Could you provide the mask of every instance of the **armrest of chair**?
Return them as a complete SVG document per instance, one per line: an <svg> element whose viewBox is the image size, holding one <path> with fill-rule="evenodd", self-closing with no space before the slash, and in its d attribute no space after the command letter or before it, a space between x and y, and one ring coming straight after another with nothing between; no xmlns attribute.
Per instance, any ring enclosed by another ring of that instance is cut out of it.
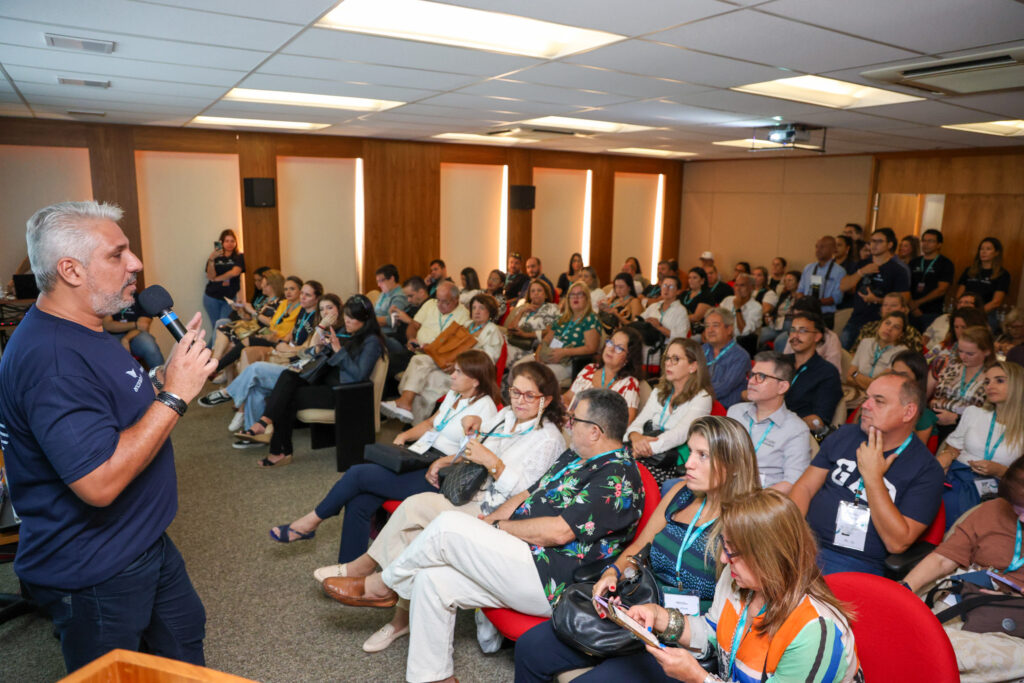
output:
<svg viewBox="0 0 1024 683"><path fill-rule="evenodd" d="M355 383L343 384L333 387L335 419L334 428L338 472L344 471L349 467L362 461L363 446L375 442L376 434L374 412L373 383L369 381Z"/></svg>
<svg viewBox="0 0 1024 683"><path fill-rule="evenodd" d="M888 555L885 560L885 568L897 579L903 578L917 564L926 556L934 550L936 546L927 542L919 541L902 553Z"/></svg>

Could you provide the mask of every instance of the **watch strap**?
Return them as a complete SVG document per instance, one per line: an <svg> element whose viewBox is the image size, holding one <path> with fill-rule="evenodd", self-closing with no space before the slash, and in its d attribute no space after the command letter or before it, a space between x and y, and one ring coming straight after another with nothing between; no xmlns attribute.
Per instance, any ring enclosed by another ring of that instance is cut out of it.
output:
<svg viewBox="0 0 1024 683"><path fill-rule="evenodd" d="M187 404L182 398L172 393L165 391L160 391L154 399L175 411L180 416L184 416L187 409Z"/></svg>

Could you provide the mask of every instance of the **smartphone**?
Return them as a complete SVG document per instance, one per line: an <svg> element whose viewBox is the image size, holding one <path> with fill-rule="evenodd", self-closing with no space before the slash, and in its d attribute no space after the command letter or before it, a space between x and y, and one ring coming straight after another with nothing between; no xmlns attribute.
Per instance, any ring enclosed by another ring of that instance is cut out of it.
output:
<svg viewBox="0 0 1024 683"><path fill-rule="evenodd" d="M1018 593L1024 593L1024 590L1020 586L1001 575L995 572L989 570L985 573L993 580L993 584L996 588L1000 587L995 586L995 582L999 582L1010 588Z"/></svg>
<svg viewBox="0 0 1024 683"><path fill-rule="evenodd" d="M222 241L218 240L214 242L214 246L216 250L218 250L222 249Z"/></svg>
<svg viewBox="0 0 1024 683"><path fill-rule="evenodd" d="M604 597L598 596L593 600L606 609L609 619L632 633L643 642L654 647L663 648L665 647L653 634L627 614L627 612L614 603L609 603Z"/></svg>

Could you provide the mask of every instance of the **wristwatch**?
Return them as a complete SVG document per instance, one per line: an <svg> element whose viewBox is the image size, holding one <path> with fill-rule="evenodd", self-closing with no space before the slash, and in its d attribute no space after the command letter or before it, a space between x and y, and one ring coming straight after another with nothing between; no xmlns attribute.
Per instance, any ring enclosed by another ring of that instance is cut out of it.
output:
<svg viewBox="0 0 1024 683"><path fill-rule="evenodd" d="M163 389L163 383L158 378L158 370L164 366L156 366L152 368L148 371L148 376L155 388L159 391Z"/></svg>
<svg viewBox="0 0 1024 683"><path fill-rule="evenodd" d="M160 391L154 399L175 411L180 416L184 416L187 409L187 404L182 398L172 393L165 391Z"/></svg>

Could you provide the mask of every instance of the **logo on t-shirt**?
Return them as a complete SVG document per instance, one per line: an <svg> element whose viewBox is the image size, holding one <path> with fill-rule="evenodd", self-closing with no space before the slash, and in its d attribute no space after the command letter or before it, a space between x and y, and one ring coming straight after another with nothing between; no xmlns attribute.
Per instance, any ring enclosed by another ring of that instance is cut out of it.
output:
<svg viewBox="0 0 1024 683"><path fill-rule="evenodd" d="M143 376L141 373L137 373L134 368L126 371L125 374L129 375L137 380L132 390L137 393L142 385L143 380Z"/></svg>
<svg viewBox="0 0 1024 683"><path fill-rule="evenodd" d="M851 491L856 498L859 488L860 476L852 477L857 465L856 460L843 459L841 458L836 461L836 464L830 475L832 480L837 486L844 487ZM896 489L888 480L883 477L883 482L891 498L895 503ZM866 492L864 496L866 500Z"/></svg>

